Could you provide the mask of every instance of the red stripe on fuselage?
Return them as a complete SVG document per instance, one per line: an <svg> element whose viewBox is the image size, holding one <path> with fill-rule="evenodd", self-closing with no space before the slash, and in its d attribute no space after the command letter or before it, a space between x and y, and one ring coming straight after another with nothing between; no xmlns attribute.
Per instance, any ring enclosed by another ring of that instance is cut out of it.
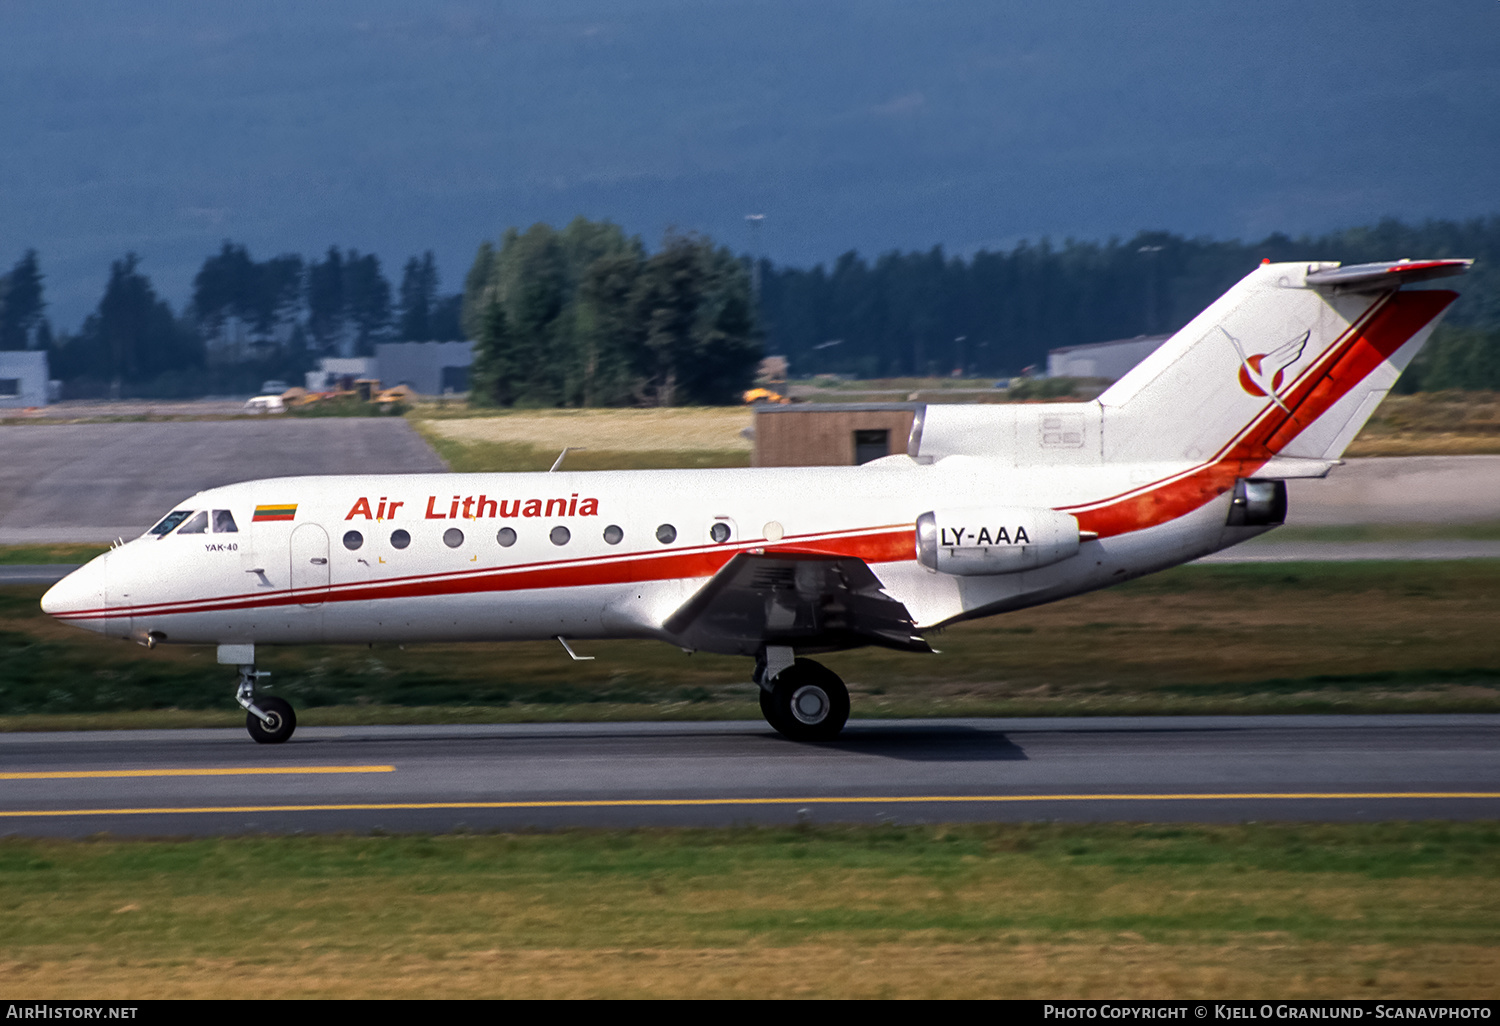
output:
<svg viewBox="0 0 1500 1026"><path fill-rule="evenodd" d="M759 541L731 547L711 546L658 553L648 553L410 576L384 581L299 590L86 610L57 614L59 620L83 620L137 616L158 616L268 608L312 602L345 602L573 587L711 577L739 552L763 549L774 552L778 545ZM783 544L835 556L853 556L871 564L914 559L915 549L914 527L891 525L858 532L788 538Z"/></svg>

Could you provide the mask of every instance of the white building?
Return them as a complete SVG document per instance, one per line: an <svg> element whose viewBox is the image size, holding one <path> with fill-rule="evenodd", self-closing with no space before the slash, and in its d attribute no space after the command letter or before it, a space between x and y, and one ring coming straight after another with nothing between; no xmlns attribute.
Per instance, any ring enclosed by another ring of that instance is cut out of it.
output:
<svg viewBox="0 0 1500 1026"><path fill-rule="evenodd" d="M43 406L49 402L49 372L47 354L44 350L20 350L16 351L0 351L0 408L22 408Z"/></svg>
<svg viewBox="0 0 1500 1026"><path fill-rule="evenodd" d="M1145 335L1132 338L1049 350L1047 368L1048 377L1100 378L1117 380L1157 348L1169 335Z"/></svg>

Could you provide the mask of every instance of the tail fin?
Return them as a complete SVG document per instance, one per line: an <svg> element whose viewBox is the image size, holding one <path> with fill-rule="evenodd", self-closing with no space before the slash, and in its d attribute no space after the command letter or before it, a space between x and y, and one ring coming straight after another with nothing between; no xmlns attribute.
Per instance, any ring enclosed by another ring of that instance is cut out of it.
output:
<svg viewBox="0 0 1500 1026"><path fill-rule="evenodd" d="M1104 460L1128 462L1167 460L1263 462L1277 456L1322 461L1337 460L1427 338L1457 293L1435 290L1399 291L1403 282L1464 273L1472 260L1440 260L1347 266L1313 263L1265 264L1250 274L1099 397L1103 410Z"/></svg>

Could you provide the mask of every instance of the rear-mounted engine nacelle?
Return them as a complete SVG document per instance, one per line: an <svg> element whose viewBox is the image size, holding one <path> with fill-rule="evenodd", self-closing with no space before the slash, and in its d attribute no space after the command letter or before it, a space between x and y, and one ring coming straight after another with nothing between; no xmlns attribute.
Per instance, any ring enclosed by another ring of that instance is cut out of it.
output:
<svg viewBox="0 0 1500 1026"><path fill-rule="evenodd" d="M1003 574L1038 568L1075 556L1080 546L1080 531L1075 517L1046 508L1020 507L988 507L938 510L922 514L916 521L917 561L932 570L962 576Z"/></svg>
<svg viewBox="0 0 1500 1026"><path fill-rule="evenodd" d="M1239 479L1236 483L1227 520L1227 526L1274 526L1284 523L1287 511L1287 495L1285 482L1281 480Z"/></svg>

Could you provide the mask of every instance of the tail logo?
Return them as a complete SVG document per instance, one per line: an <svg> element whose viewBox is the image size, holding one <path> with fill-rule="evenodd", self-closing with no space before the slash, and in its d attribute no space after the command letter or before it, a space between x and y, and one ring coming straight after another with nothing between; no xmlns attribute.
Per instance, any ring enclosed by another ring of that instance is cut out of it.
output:
<svg viewBox="0 0 1500 1026"><path fill-rule="evenodd" d="M1220 327L1220 329L1233 345L1241 363L1238 375L1239 384L1247 394L1256 397L1269 397L1284 410L1288 409L1277 394L1283 383L1286 369L1300 358L1310 337L1310 330L1269 352L1247 356L1239 340Z"/></svg>

